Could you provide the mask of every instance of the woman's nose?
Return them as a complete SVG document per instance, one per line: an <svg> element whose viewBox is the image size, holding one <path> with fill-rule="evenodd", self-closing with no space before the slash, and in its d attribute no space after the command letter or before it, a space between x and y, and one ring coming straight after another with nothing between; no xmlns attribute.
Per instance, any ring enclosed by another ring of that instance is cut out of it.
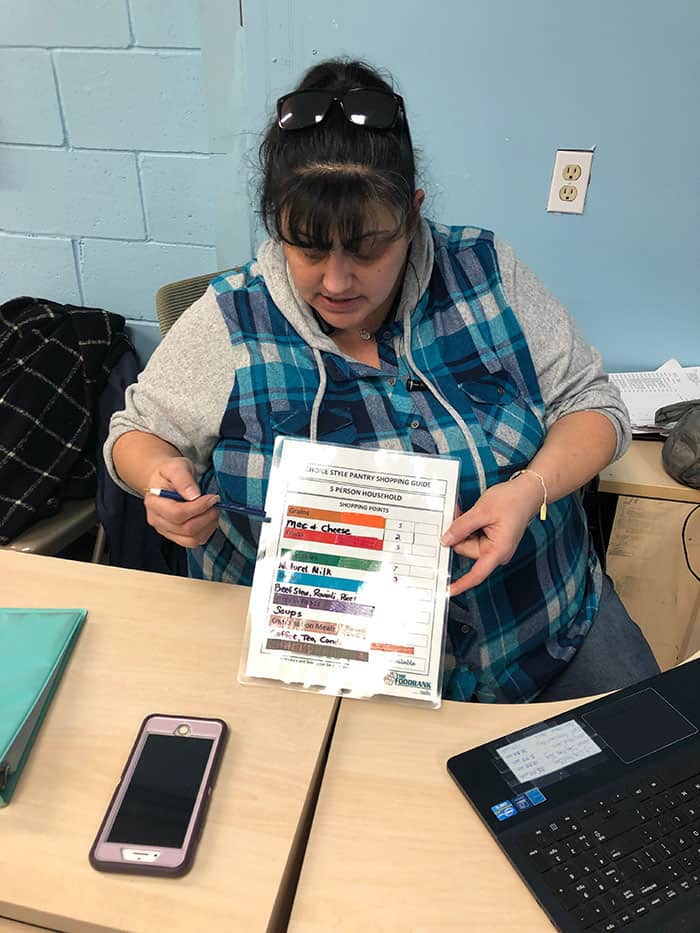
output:
<svg viewBox="0 0 700 933"><path fill-rule="evenodd" d="M328 294L337 296L343 294L350 286L352 278L352 261L343 250L332 250L327 257L323 272L323 287Z"/></svg>

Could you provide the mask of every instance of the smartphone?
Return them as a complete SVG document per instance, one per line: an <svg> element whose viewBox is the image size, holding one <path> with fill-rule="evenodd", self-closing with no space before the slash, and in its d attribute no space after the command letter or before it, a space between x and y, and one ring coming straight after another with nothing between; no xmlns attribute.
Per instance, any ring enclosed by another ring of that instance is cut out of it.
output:
<svg viewBox="0 0 700 933"><path fill-rule="evenodd" d="M97 870L175 876L184 874L191 867L228 731L226 723L220 719L152 714L144 720L90 852L90 862Z"/></svg>

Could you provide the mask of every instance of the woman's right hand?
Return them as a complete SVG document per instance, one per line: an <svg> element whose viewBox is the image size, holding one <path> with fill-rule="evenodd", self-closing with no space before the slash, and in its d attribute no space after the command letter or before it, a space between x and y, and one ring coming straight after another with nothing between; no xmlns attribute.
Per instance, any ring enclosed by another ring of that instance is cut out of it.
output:
<svg viewBox="0 0 700 933"><path fill-rule="evenodd" d="M191 548L202 545L208 540L217 526L220 512L215 506L220 497L216 495L202 495L196 482L194 466L189 459L179 456L163 460L149 478L147 487L173 490L181 495L187 501L179 502L147 493L144 498L147 522L161 535L181 546Z"/></svg>

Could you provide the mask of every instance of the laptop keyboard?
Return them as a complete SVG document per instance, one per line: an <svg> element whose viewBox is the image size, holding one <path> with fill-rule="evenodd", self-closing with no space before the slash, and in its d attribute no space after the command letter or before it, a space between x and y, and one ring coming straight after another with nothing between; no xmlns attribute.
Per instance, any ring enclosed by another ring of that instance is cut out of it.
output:
<svg viewBox="0 0 700 933"><path fill-rule="evenodd" d="M634 928L635 922L655 912L657 920L654 928L662 929L671 905L700 896L700 771L695 763L682 769L660 771L610 793L596 794L574 800L570 812L556 811L544 825L518 838L516 843L534 872L539 873L569 918L571 928L606 933Z"/></svg>

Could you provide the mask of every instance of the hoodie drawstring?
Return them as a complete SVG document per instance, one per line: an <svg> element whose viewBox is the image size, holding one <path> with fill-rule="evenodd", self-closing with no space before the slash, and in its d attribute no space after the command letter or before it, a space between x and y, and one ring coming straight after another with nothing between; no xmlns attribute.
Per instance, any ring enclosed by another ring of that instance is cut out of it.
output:
<svg viewBox="0 0 700 933"><path fill-rule="evenodd" d="M312 349L319 373L319 385L314 400L311 413L310 436L310 440L314 442L317 441L318 431L318 422L320 409L327 385L327 375L321 351L314 347Z"/></svg>

